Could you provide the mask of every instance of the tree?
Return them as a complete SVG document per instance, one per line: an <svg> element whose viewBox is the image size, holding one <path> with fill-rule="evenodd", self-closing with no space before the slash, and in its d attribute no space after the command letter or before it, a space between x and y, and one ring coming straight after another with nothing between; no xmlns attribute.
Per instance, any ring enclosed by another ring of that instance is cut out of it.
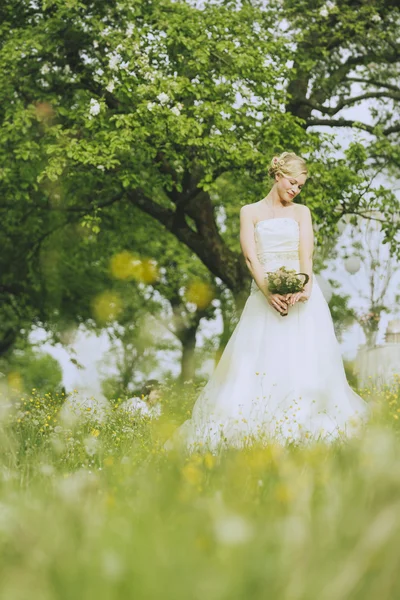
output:
<svg viewBox="0 0 400 600"><path fill-rule="evenodd" d="M49 354L40 352L28 345L22 347L14 350L13 354L7 362L3 359L0 363L1 370L7 381L8 390L11 395L20 395L23 393L31 394L33 389L39 393L57 393L61 392L62 386L62 370L57 360Z"/></svg>
<svg viewBox="0 0 400 600"><path fill-rule="evenodd" d="M361 214L379 207L385 238L396 249L396 200L392 192L372 183L378 169L396 166L398 127L390 122L389 109L376 116L373 128L339 119L341 109L372 99L391 102L394 113L398 110L395 66L398 12L394 3L382 0L366 4L347 0L321 13L319 4L285 0L281 3L234 2L206 3L201 10L188 3L165 0L137 3L125 0L113 5L77 0L14 4L6 0L1 8L0 93L2 209L6 216L3 261L5 283L1 289L5 306L18 306L27 322L32 317L45 322L55 311L43 309L41 291L37 285L37 250L50 234L87 223L95 235L99 227L106 227L107 216L113 209L133 222L139 210L151 217L199 258L214 278L218 278L233 294L239 308L248 292L249 274L239 248L237 232L240 200L233 194L227 208L228 235L222 236L216 216L223 203L218 192L222 180L238 186L248 185L246 201L258 200L267 189L266 168L273 152L294 149L309 159L312 180L303 197L319 226L319 240L332 234L342 214ZM345 125L374 137L367 148L361 138L352 142L340 160L335 154L341 148L332 136L312 129L323 124L335 129ZM18 270L9 266L16 247L21 258ZM19 333L15 326L11 334L4 328L5 346ZM363 94L355 93L352 83L373 89ZM317 116L331 113L329 122ZM340 99L331 111L332 98Z"/></svg>
<svg viewBox="0 0 400 600"><path fill-rule="evenodd" d="M375 346L382 315L385 312L389 312L397 307L399 298L399 291L398 262L390 255L388 247L383 244L383 235L376 222L371 221L366 224L359 221L358 226L345 229L339 244L338 258L345 263L351 274L346 277L341 277L342 284L350 284L355 293L351 301L353 312L365 335L367 347Z"/></svg>

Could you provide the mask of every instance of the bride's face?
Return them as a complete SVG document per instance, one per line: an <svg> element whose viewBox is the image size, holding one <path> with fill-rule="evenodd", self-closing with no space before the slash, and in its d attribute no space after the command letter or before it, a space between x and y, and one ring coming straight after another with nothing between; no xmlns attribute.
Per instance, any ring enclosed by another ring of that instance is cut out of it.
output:
<svg viewBox="0 0 400 600"><path fill-rule="evenodd" d="M295 177L289 177L277 174L276 179L276 185L279 196L282 201L288 202L292 202L294 199L300 192L306 181L306 175L302 174Z"/></svg>

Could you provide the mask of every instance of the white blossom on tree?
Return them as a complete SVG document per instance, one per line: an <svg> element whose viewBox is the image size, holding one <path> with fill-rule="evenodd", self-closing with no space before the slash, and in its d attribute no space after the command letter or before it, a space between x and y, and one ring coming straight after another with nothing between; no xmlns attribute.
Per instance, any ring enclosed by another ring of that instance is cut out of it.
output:
<svg viewBox="0 0 400 600"><path fill-rule="evenodd" d="M95 116L99 114L101 110L101 106L98 100L92 98L90 101L90 106L89 111L90 115Z"/></svg>
<svg viewBox="0 0 400 600"><path fill-rule="evenodd" d="M169 101L169 97L166 93L162 92L157 97L158 101L159 99L160 104L164 105L168 103Z"/></svg>

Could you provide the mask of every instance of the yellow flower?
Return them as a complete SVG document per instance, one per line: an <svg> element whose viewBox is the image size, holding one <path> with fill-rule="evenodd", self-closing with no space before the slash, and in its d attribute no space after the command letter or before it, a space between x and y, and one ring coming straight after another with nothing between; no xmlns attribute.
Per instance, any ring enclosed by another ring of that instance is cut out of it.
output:
<svg viewBox="0 0 400 600"><path fill-rule="evenodd" d="M289 502L291 498L291 494L289 489L286 484L281 483L277 485L275 492L275 496L278 501L278 502L285 503Z"/></svg>
<svg viewBox="0 0 400 600"><path fill-rule="evenodd" d="M199 485L203 478L203 474L201 470L193 464L189 463L182 468L182 474L185 479L189 484L194 485Z"/></svg>
<svg viewBox="0 0 400 600"><path fill-rule="evenodd" d="M212 469L215 464L215 458L211 453L207 453L204 458L204 463L207 469Z"/></svg>
<svg viewBox="0 0 400 600"><path fill-rule="evenodd" d="M91 431L91 435L94 437L98 437L98 436L100 433L101 432L97 429L94 429Z"/></svg>

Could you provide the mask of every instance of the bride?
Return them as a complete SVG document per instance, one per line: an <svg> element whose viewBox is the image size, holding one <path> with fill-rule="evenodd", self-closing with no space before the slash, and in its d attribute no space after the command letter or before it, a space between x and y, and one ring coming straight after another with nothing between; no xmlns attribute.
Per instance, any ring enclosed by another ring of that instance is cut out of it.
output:
<svg viewBox="0 0 400 600"><path fill-rule="evenodd" d="M249 295L240 319L213 374L194 405L192 417L178 428L169 446L175 441L191 449L200 447L212 450L221 446L243 446L256 440L288 442L318 439L327 441L346 437L355 433L368 414L367 405L350 387L347 382L338 341L335 336L331 314L313 272L313 230L310 210L306 206L293 203L307 180L307 169L305 161L293 153L285 152L273 159L268 172L274 179L274 185L266 197L258 202L242 207L240 213L240 244L253 280ZM272 294L267 287L267 273L283 266L308 274L310 279L301 292L286 295ZM287 311L288 315L283 318L280 314Z"/></svg>

